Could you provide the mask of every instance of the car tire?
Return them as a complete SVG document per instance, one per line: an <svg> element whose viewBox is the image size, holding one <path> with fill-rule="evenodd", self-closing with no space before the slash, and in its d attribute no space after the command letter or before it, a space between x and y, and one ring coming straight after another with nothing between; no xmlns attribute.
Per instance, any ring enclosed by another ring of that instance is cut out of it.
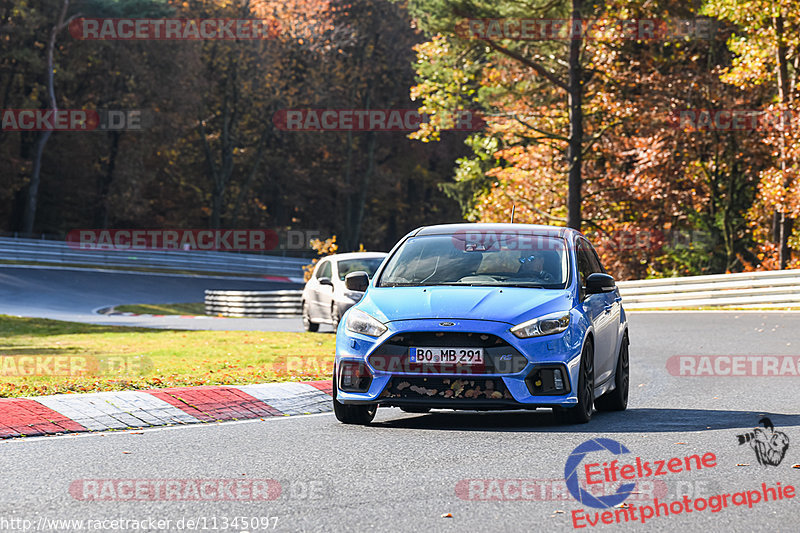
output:
<svg viewBox="0 0 800 533"><path fill-rule="evenodd" d="M615 372L615 389L603 395L595 400L595 406L598 411L623 411L627 408L628 400L630 375L629 377L629 343L627 333L622 341Z"/></svg>
<svg viewBox="0 0 800 533"><path fill-rule="evenodd" d="M422 414L430 412L431 409L426 407L421 407L403 406L405 407L400 407L400 408L403 412L410 413Z"/></svg>
<svg viewBox="0 0 800 533"><path fill-rule="evenodd" d="M338 328L338 326L341 318L339 313L339 309L338 305L334 303L331 308L331 323L335 333Z"/></svg>
<svg viewBox="0 0 800 533"><path fill-rule="evenodd" d="M305 331L310 332L317 332L319 329L319 324L314 322L311 320L307 302L303 300L302 305L302 318L303 324Z"/></svg>
<svg viewBox="0 0 800 533"><path fill-rule="evenodd" d="M568 423L575 424L583 424L589 422L591 419L594 401L594 355L592 341L587 341L584 346L581 356L577 392L578 404L573 407L560 409L559 417Z"/></svg>
<svg viewBox="0 0 800 533"><path fill-rule="evenodd" d="M375 417L378 408L377 404L371 405L347 405L340 403L337 399L338 394L336 373L333 374L333 403L334 413L337 419L344 424L365 425L369 425Z"/></svg>

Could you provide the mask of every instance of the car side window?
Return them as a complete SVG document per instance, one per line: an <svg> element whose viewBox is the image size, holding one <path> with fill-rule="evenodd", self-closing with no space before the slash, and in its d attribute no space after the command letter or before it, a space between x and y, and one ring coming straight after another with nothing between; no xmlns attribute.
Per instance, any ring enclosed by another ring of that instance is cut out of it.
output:
<svg viewBox="0 0 800 533"><path fill-rule="evenodd" d="M331 261L325 261L319 268L317 272L316 278L319 279L324 277L331 278Z"/></svg>
<svg viewBox="0 0 800 533"><path fill-rule="evenodd" d="M598 255L596 251L590 243L584 241L584 245L585 245L593 273L605 273L605 269L603 267L601 263Z"/></svg>
<svg viewBox="0 0 800 533"><path fill-rule="evenodd" d="M600 269L599 272L603 273L607 273L607 272L602 263L600 260L599 255L593 247L592 246L592 251L595 258Z"/></svg>
<svg viewBox="0 0 800 533"><path fill-rule="evenodd" d="M586 282L586 278L593 272L592 267L592 262L584 241L579 240L576 249L577 263L579 275L580 286L585 288Z"/></svg>

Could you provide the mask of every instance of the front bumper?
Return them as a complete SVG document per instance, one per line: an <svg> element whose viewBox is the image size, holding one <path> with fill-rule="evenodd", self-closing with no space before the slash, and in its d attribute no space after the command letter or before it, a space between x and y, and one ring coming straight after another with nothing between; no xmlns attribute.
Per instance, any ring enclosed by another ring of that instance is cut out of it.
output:
<svg viewBox="0 0 800 533"><path fill-rule="evenodd" d="M572 406L577 404L576 391L583 335L576 333L573 325L561 334L525 339L520 339L511 334L507 323L478 320L449 320L456 325L449 327L440 326L442 319L388 322L388 331L377 339L347 331L342 324L337 335L336 375L343 362L362 363L371 375L367 390L361 392L337 391L337 400L345 404L376 404L390 406L421 406L435 408L480 410L487 409L534 409L538 407ZM442 366L422 368L407 364L408 346L437 346L464 347L464 343L484 347L486 363L483 368ZM560 393L535 392L547 389L534 387L533 382L541 383L555 368L562 370L564 382ZM400 365L387 365L387 360L399 361Z"/></svg>

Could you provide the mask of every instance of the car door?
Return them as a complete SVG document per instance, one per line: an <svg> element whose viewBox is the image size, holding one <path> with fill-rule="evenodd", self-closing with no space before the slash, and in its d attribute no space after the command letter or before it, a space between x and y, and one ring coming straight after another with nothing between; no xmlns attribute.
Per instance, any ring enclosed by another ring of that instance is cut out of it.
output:
<svg viewBox="0 0 800 533"><path fill-rule="evenodd" d="M608 317L610 323L609 328L613 333L610 345L610 373L614 371L619 348L621 315L621 296L617 287L612 292L604 293L605 299L604 308L609 316ZM592 245L588 243L589 248L592 253L593 265L597 266L599 272L607 273L601 262L598 254Z"/></svg>
<svg viewBox="0 0 800 533"><path fill-rule="evenodd" d="M319 282L324 278L331 279L331 261L328 259L322 259L319 264L313 277L313 284L309 307L312 318L316 321L326 320L329 319L329 311L324 311L322 307L327 296L329 300L331 290L331 286Z"/></svg>
<svg viewBox="0 0 800 533"><path fill-rule="evenodd" d="M578 238L576 252L583 299L582 304L584 311L594 326L594 373L596 386L601 384L609 378L612 372L614 363L612 353L615 346L616 328L613 328L613 319L608 304L609 300L608 293L590 294L585 293L585 280L590 274L603 271L599 262L596 258L592 247L584 238Z"/></svg>
<svg viewBox="0 0 800 533"><path fill-rule="evenodd" d="M318 284L316 292L316 304L315 317L323 321L329 321L331 317L330 313L333 294L333 260L325 259L318 272L317 280ZM330 283L320 282L324 279L328 279Z"/></svg>

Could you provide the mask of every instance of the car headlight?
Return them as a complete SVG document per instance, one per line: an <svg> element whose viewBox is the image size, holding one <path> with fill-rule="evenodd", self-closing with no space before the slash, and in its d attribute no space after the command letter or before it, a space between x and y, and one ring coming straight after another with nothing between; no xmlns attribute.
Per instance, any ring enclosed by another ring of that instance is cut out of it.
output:
<svg viewBox="0 0 800 533"><path fill-rule="evenodd" d="M347 330L369 336L378 337L384 333L388 328L381 322L369 315L357 309L353 309L348 313L345 326Z"/></svg>
<svg viewBox="0 0 800 533"><path fill-rule="evenodd" d="M512 327L510 330L517 338L528 338L553 334L560 333L566 330L570 322L570 316L568 311L546 315L533 319Z"/></svg>

